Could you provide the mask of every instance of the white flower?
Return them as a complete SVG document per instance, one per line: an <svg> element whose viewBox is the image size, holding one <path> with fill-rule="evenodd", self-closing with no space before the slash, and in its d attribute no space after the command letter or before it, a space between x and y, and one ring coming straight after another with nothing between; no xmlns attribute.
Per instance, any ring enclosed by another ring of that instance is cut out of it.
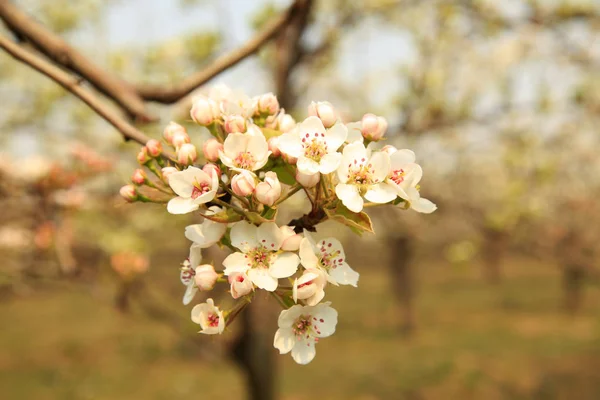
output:
<svg viewBox="0 0 600 400"><path fill-rule="evenodd" d="M195 167L189 167L182 171L174 172L169 175L169 185L178 196L170 200L167 206L168 212L174 214L184 214L198 209L200 205L213 200L217 192L219 185L218 178L215 173L212 177L200 169Z"/></svg>
<svg viewBox="0 0 600 400"><path fill-rule="evenodd" d="M294 281L292 297L296 303L300 300L304 300L307 305L313 306L319 303L325 295L324 288L327 282L326 273L320 270L306 270L301 277L298 278Z"/></svg>
<svg viewBox="0 0 600 400"><path fill-rule="evenodd" d="M388 154L384 152L376 152L372 154L361 142L355 142L346 146L343 151L343 157L337 172L340 183L336 186L335 190L337 196L348 209L357 213L362 210L364 202L362 197L374 203L386 203L391 201L397 197L396 192L388 185L383 183L390 170L390 158Z"/></svg>
<svg viewBox="0 0 600 400"><path fill-rule="evenodd" d="M285 225L280 227L280 231L282 232L283 236L283 241L281 249L287 251L298 251L299 249L300 243L303 238L301 234L296 234L293 228L289 226Z"/></svg>
<svg viewBox="0 0 600 400"><path fill-rule="evenodd" d="M225 327L225 319L222 312L214 304L213 300L210 298L204 303L194 306L191 312L191 318L193 322L199 324L202 329L199 333L208 334L218 334L222 333Z"/></svg>
<svg viewBox="0 0 600 400"><path fill-rule="evenodd" d="M269 291L274 291L278 285L278 278L286 278L291 276L296 272L299 262L299 257L293 253L280 250L284 239L283 234L274 222L264 223L257 227L245 221L241 221L233 225L230 234L232 245L241 251L230 255L223 261L224 273L227 277L235 272L244 272L257 287Z"/></svg>
<svg viewBox="0 0 600 400"><path fill-rule="evenodd" d="M280 354L285 354L291 351L292 357L297 364L307 364L312 361L316 354L315 344L322 338L330 336L334 333L337 323L337 311L329 306L332 304L328 302L313 306L306 306L296 305L287 310L281 311L278 321L279 328L276 333L274 339L274 347L280 351Z"/></svg>
<svg viewBox="0 0 600 400"><path fill-rule="evenodd" d="M335 285L351 285L356 287L360 275L355 271L346 263L344 250L340 242L334 238L323 239L317 243L307 231L304 231L304 237L301 242L299 251L301 262L305 269L310 270L318 270L325 273L327 281Z"/></svg>
<svg viewBox="0 0 600 400"><path fill-rule="evenodd" d="M253 284L246 274L242 272L233 272L228 278L230 285L230 291L233 298L236 299L247 294L248 294L254 290Z"/></svg>
<svg viewBox="0 0 600 400"><path fill-rule="evenodd" d="M216 272L214 268L211 264L204 264L206 265L201 265L195 268L195 274L194 279L196 287L204 291L212 290L218 278L218 274Z"/></svg>
<svg viewBox="0 0 600 400"><path fill-rule="evenodd" d="M297 167L300 172L305 174L312 175L318 173L328 174L336 170L340 164L341 156L337 151L347 138L347 129L343 124L337 123L329 129L325 129L322 122L319 118L313 116L308 118L291 131L280 136L278 144L281 151L289 156L297 159Z"/></svg>
<svg viewBox="0 0 600 400"><path fill-rule="evenodd" d="M256 187L254 195L259 202L264 205L271 206L280 198L282 189L276 173L271 171L265 173L264 181L259 183Z"/></svg>
<svg viewBox="0 0 600 400"><path fill-rule="evenodd" d="M198 224L190 225L185 228L185 237L201 248L207 248L220 241L227 228L227 224L213 221L205 218L202 224ZM223 210L216 206L211 206L205 214L209 216L217 214Z"/></svg>
<svg viewBox="0 0 600 400"><path fill-rule="evenodd" d="M187 287L183 297L183 304L185 305L189 304L197 292L198 290L195 283L196 268L199 266L202 259L201 251L201 247L196 244L192 244L188 258L183 263L180 273L180 281Z"/></svg>
<svg viewBox="0 0 600 400"><path fill-rule="evenodd" d="M223 151L219 151L219 156L222 162L230 168L239 170L242 169L251 171L255 171L261 168L266 164L271 153L268 148L268 143L263 135L250 135L239 133L235 133L227 136L224 143L224 147Z"/></svg>
<svg viewBox="0 0 600 400"><path fill-rule="evenodd" d="M386 183L395 190L399 197L409 202L411 208L418 212L425 213L431 213L437 209L436 205L428 199L421 198L418 190L418 186L423 174L422 169L419 164L415 164L415 154L411 150L405 149L394 151L390 148L391 153L390 157L391 165L390 171L386 179Z"/></svg>

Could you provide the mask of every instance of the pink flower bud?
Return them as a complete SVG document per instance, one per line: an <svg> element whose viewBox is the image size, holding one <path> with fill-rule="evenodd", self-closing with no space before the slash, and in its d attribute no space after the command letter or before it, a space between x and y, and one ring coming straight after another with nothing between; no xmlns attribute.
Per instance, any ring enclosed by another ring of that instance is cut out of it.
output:
<svg viewBox="0 0 600 400"><path fill-rule="evenodd" d="M221 171L219 167L215 164L210 163L203 166L202 170L212 177L214 173L215 174L216 174L219 179L221 176Z"/></svg>
<svg viewBox="0 0 600 400"><path fill-rule="evenodd" d="M132 185L126 185L121 188L119 192L122 197L127 201L130 202L134 202L137 200L138 196L136 188Z"/></svg>
<svg viewBox="0 0 600 400"><path fill-rule="evenodd" d="M260 203L268 206L272 206L275 202L281 195L281 186L276 173L271 171L265 173L264 181L258 184L255 189L255 197Z"/></svg>
<svg viewBox="0 0 600 400"><path fill-rule="evenodd" d="M197 287L201 290L205 291L212 290L218 278L218 275L215 270L213 266L209 264L196 266L194 280Z"/></svg>
<svg viewBox="0 0 600 400"><path fill-rule="evenodd" d="M177 132L173 134L172 139L172 145L177 149L181 147L182 145L190 143L190 138L186 131L182 131L184 132Z"/></svg>
<svg viewBox="0 0 600 400"><path fill-rule="evenodd" d="M177 168L173 167L163 167L161 171L164 179L167 183L170 175L175 172L179 172L179 170Z"/></svg>
<svg viewBox="0 0 600 400"><path fill-rule="evenodd" d="M163 134L163 136L167 142L167 143L172 144L173 136L177 133L183 133L187 134L187 133L184 127L172 121L165 127Z"/></svg>
<svg viewBox="0 0 600 400"><path fill-rule="evenodd" d="M309 116L317 116L322 122L325 128L330 128L336 123L337 119L333 106L328 102L311 102L308 108L308 112Z"/></svg>
<svg viewBox="0 0 600 400"><path fill-rule="evenodd" d="M361 131L364 138L368 140L375 141L379 141L383 137L388 126L386 119L369 113L364 115L361 121L362 125Z"/></svg>
<svg viewBox="0 0 600 400"><path fill-rule="evenodd" d="M224 124L224 130L228 133L241 133L246 132L247 127L245 118L239 115L230 115L225 117Z"/></svg>
<svg viewBox="0 0 600 400"><path fill-rule="evenodd" d="M278 157L282 154L278 146L278 137L271 137L268 141L268 145L269 149L271 152L273 157Z"/></svg>
<svg viewBox="0 0 600 400"><path fill-rule="evenodd" d="M282 232L284 238L281 246L281 250L288 251L299 251L300 243L303 238L302 235L295 233L294 229L289 226L285 225L280 227L280 231Z"/></svg>
<svg viewBox="0 0 600 400"><path fill-rule="evenodd" d="M196 147L192 144L188 143L184 143L178 148L177 155L177 160L179 164L184 165L191 165L196 161L197 157L197 152Z"/></svg>
<svg viewBox="0 0 600 400"><path fill-rule="evenodd" d="M193 104L191 109L190 114L192 118L196 123L200 125L207 126L213 123L215 119L219 117L220 113L217 104L211 99L204 96L199 96L193 99Z"/></svg>
<svg viewBox="0 0 600 400"><path fill-rule="evenodd" d="M279 105L278 101L276 97L273 93L265 93L267 94L259 95L257 99L256 110L258 114L262 114L275 115L279 110Z"/></svg>
<svg viewBox="0 0 600 400"><path fill-rule="evenodd" d="M141 148L141 149L137 156L137 161L142 165L144 165L151 161L152 159L148 152L148 148L145 146Z"/></svg>
<svg viewBox="0 0 600 400"><path fill-rule="evenodd" d="M302 173L298 170L295 177L297 182L304 187L309 188L315 187L319 182L320 180L320 173L318 173L311 175L306 174Z"/></svg>
<svg viewBox="0 0 600 400"><path fill-rule="evenodd" d="M203 150L204 156L207 161L214 162L219 159L219 151L223 151L223 144L216 139L210 137L203 145Z"/></svg>
<svg viewBox="0 0 600 400"><path fill-rule="evenodd" d="M242 296L249 294L253 289L253 285L251 281L244 272L235 272L228 276L228 280L231 286L231 293L233 298L236 299Z"/></svg>
<svg viewBox="0 0 600 400"><path fill-rule="evenodd" d="M162 145L159 141L154 139L150 139L146 144L147 150L149 155L154 158L160 156L162 152Z"/></svg>
<svg viewBox="0 0 600 400"><path fill-rule="evenodd" d="M143 169L136 169L133 174L131 180L135 185L142 185L146 182L147 176Z"/></svg>
<svg viewBox="0 0 600 400"><path fill-rule="evenodd" d="M303 275L294 281L292 297L295 302L299 300L306 300L308 305L316 305L324 296L325 277L318 270L306 270Z"/></svg>
<svg viewBox="0 0 600 400"><path fill-rule="evenodd" d="M386 145L380 150L383 152L385 152L389 154L390 155L394 153L398 150L397 148L391 145Z"/></svg>
<svg viewBox="0 0 600 400"><path fill-rule="evenodd" d="M280 113L278 117L278 126L279 130L285 133L286 133L290 131L296 126L296 122L290 114Z"/></svg>
<svg viewBox="0 0 600 400"><path fill-rule="evenodd" d="M231 181L231 187L234 193L239 196L245 197L251 195L254 191L256 187L255 177L250 171L243 170L238 174L233 177Z"/></svg>

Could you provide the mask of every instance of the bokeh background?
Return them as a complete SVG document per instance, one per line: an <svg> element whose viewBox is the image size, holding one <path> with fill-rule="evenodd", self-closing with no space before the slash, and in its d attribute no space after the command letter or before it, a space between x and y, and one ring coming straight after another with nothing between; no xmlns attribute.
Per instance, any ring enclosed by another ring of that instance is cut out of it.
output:
<svg viewBox="0 0 600 400"><path fill-rule="evenodd" d="M318 235L341 237L349 262L361 275L358 289L330 288L327 293L340 314L337 333L319 345L317 358L307 366L300 366L271 347L278 309L262 300L222 337L201 337L182 303L178 269L189 248L182 231L195 217L169 215L160 205L126 204L116 193L129 179L139 145L123 142L121 135L58 85L2 53L0 57L0 392L2 399L290 399L600 399L600 277L597 266L600 178L600 0L313 0L287 68L281 68L282 40L276 40L214 79L252 95L275 91L288 111L301 121L311 100L329 100L347 121L359 120L366 111L387 117L390 124L385 144L414 149L425 172L421 192L440 207L433 215L423 215L390 207L369 209L377 234L360 236L325 222ZM17 5L97 63L133 83L174 83L210 64L217 57L240 46L289 5L290 1L198 0L14 0ZM197 146L208 134L189 122L187 98L172 106L150 105L161 121L138 127L156 139L170 119L186 124ZM302 212L303 200L299 194L289 215ZM224 255L215 251L204 258L219 261ZM1 35L12 35L2 25Z"/></svg>

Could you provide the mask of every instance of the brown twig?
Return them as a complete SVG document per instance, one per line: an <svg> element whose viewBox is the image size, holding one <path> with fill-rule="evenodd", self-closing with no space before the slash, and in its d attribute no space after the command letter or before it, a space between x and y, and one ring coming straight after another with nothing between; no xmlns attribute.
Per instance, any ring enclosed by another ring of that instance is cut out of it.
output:
<svg viewBox="0 0 600 400"><path fill-rule="evenodd" d="M66 43L62 38L49 30L22 11L8 0L0 0L0 16L7 26L21 41L26 40L57 64L77 74L87 81L99 91L117 103L130 117L139 122L155 122L157 118L148 114L143 99L136 91L134 87L123 80L102 69Z"/></svg>
<svg viewBox="0 0 600 400"><path fill-rule="evenodd" d="M288 23L297 12L302 9L305 0L296 0L288 9L279 16L273 20L263 29L241 47L216 59L212 64L202 70L195 73L178 83L169 86L159 85L139 85L136 90L142 98L148 101L152 101L167 104L171 104L176 102L189 94L194 90L227 69L256 52L267 42L279 33Z"/></svg>

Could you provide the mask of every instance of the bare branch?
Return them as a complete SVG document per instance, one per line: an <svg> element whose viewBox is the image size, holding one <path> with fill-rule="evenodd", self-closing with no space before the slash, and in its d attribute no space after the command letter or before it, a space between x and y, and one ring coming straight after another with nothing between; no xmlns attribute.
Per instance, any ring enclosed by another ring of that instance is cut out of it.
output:
<svg viewBox="0 0 600 400"><path fill-rule="evenodd" d="M0 36L0 47L17 60L31 67L51 79L76 96L89 106L94 111L118 130L123 135L126 140L133 140L143 145L145 145L150 138L133 126L107 105L97 98L92 91L85 89L81 84L81 80L71 75L39 56L27 50L4 36Z"/></svg>
<svg viewBox="0 0 600 400"><path fill-rule="evenodd" d="M301 9L306 1L296 0L288 9L270 23L262 30L241 47L216 59L212 64L205 68L184 79L180 82L169 86L159 85L141 85L137 87L137 91L142 98L148 101L152 101L167 104L171 104L176 102L189 94L197 88L232 66L258 51L263 45L275 36L285 27L297 10Z"/></svg>
<svg viewBox="0 0 600 400"><path fill-rule="evenodd" d="M99 91L111 99L127 112L131 118L139 122L155 122L156 118L147 113L143 99L139 96L134 87L123 80L96 65L66 43L57 35L49 30L22 11L8 0L0 0L0 16L10 30L21 40L26 40L57 64L77 74L90 83Z"/></svg>

